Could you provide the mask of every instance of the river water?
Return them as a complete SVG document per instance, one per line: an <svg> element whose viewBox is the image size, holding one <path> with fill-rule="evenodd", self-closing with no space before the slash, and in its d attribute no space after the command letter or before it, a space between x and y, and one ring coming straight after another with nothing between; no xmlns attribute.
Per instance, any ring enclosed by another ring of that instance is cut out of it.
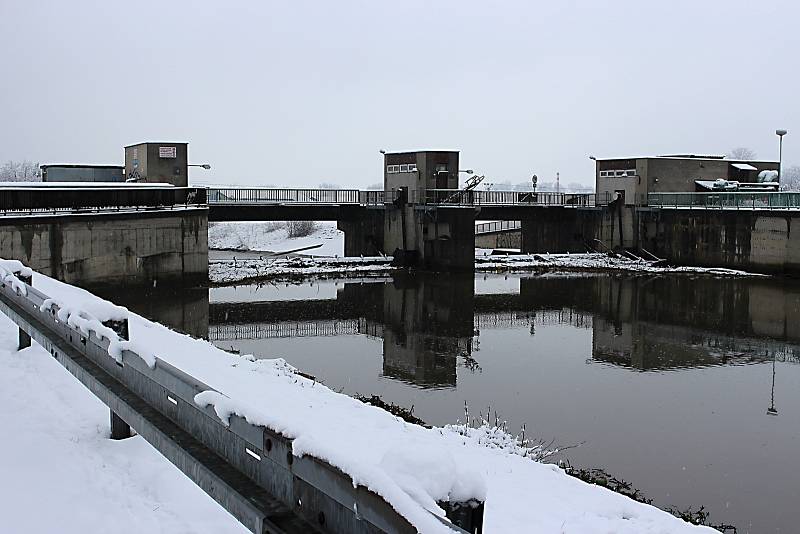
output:
<svg viewBox="0 0 800 534"><path fill-rule="evenodd" d="M661 507L706 507L715 523L734 523L741 533L799 532L796 510L800 495L800 284L785 280L716 278L704 276L562 275L486 275L468 276L403 274L392 277L212 288L158 301L164 305L126 302L135 310L197 336L207 336L220 347L267 358L279 356L332 388L350 394L380 395L385 401L413 408L413 414L436 426L464 419L465 401L474 417L478 412L497 414L514 434L525 424L527 434L574 447L561 455L576 467L600 467L633 485Z"/></svg>

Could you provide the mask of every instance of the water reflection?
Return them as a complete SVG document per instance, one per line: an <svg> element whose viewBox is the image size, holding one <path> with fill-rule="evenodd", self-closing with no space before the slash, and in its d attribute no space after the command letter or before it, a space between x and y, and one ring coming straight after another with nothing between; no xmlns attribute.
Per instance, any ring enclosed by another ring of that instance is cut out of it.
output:
<svg viewBox="0 0 800 534"><path fill-rule="evenodd" d="M718 279L707 285L689 277L626 277L608 276L520 278L518 292L477 294L474 277L403 275L388 281L373 283L339 283L334 298L281 301L211 303L209 338L227 349L238 340L362 334L383 340L383 375L425 387L455 387L459 365L475 370L481 366L473 353L479 348L482 330L525 327L535 337L537 326L563 324L591 330L592 344L590 363L595 362L644 371L659 371L722 365L738 365L776 361L800 363L800 315L800 292L766 282Z"/></svg>
<svg viewBox="0 0 800 534"><path fill-rule="evenodd" d="M779 280L599 275L583 276L488 276L467 277L407 275L381 279L307 282L300 286L244 286L129 299L121 303L142 314L198 336L206 335L219 346L263 357L280 356L334 388L349 393L378 394L388 401L415 408L415 415L439 426L459 419L466 400L472 408L497 410L515 432L524 423L538 435L564 444L586 443L568 453L573 466L602 467L633 484L661 506L706 506L716 521L736 523L745 532L794 532L796 503L800 496L800 465L796 461L800 427L800 283Z"/></svg>

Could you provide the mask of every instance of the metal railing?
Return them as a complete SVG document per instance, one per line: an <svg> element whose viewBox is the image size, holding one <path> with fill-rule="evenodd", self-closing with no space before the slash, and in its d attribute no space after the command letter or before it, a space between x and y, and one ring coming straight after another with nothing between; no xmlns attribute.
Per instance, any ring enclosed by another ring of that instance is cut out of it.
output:
<svg viewBox="0 0 800 534"><path fill-rule="evenodd" d="M479 223L475 224L475 234L482 234L499 232L504 231L512 231L521 229L521 221L495 221L491 222Z"/></svg>
<svg viewBox="0 0 800 534"><path fill-rule="evenodd" d="M491 205L503 206L509 205L562 206L573 207L594 207L596 203L595 194L543 192L503 191L487 191L479 190L465 191L450 189L429 189L424 192L424 198L415 198L416 202L429 204L466 205L486 206Z"/></svg>
<svg viewBox="0 0 800 534"><path fill-rule="evenodd" d="M209 204L273 204L277 205L288 204L309 204L314 205L323 204L340 205L344 204L361 205L376 205L390 202L394 199L393 192L370 190L345 189L341 190L329 189L286 189L264 188L230 188L224 189L210 188L207 195Z"/></svg>
<svg viewBox="0 0 800 534"><path fill-rule="evenodd" d="M19 326L20 330L39 344L111 409L112 433L114 424L133 427L137 432L252 532L299 533L322 531L371 534L377 532L415 532L413 526L384 499L327 462L311 455L295 456L292 451L292 440L266 426L253 424L234 414L226 426L210 405L202 408L195 403L196 394L214 389L156 356L153 361L125 348L117 359L109 356L109 340L58 319L58 306L41 307L50 297L30 285L7 280L0 281L0 310ZM470 504L441 503L452 519L474 531L471 521L482 521ZM455 525L447 524L455 532L466 532ZM127 320L120 330L128 334Z"/></svg>
<svg viewBox="0 0 800 534"><path fill-rule="evenodd" d="M108 211L173 208L183 206L198 206L206 204L206 192L205 188L177 187L75 187L0 187L0 211L3 215L65 213L91 211Z"/></svg>
<svg viewBox="0 0 800 534"><path fill-rule="evenodd" d="M208 188L208 204L303 205L317 205L321 204L340 205L381 205L394 202L401 194L396 190L387 191L346 189L339 190L327 189L245 188ZM505 191L466 191L454 189L429 189L422 193L413 190L406 200L415 204L443 205L522 205L545 206L589 207L597 205L596 194Z"/></svg>
<svg viewBox="0 0 800 534"><path fill-rule="evenodd" d="M754 193L750 192L700 193L682 193L649 193L647 200L648 207L665 208L718 209L765 209L769 210L800 209L800 193L784 192L777 192L773 193L765 192Z"/></svg>

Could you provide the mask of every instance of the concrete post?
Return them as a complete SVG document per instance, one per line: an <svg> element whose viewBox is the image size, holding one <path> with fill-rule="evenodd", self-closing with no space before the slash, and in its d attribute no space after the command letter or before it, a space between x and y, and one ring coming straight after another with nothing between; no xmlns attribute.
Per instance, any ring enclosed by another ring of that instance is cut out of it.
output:
<svg viewBox="0 0 800 534"><path fill-rule="evenodd" d="M110 438L113 440L119 440L128 438L132 436L131 427L112 410L110 410L110 417L111 433Z"/></svg>
<svg viewBox="0 0 800 534"><path fill-rule="evenodd" d="M21 328L19 328L18 343L18 351L31 346L31 339L30 335ZM30 286L32 286L32 276L23 276L18 272L14 273L20 280Z"/></svg>

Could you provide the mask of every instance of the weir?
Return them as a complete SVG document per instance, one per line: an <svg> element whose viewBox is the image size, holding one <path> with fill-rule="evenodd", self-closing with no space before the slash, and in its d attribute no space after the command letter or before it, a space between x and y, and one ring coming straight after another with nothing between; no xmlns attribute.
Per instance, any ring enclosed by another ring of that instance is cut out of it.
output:
<svg viewBox="0 0 800 534"><path fill-rule="evenodd" d="M678 265L716 266L774 274L800 275L800 254L792 228L800 216L800 193L651 193L645 203L626 204L623 197L613 199L608 195L442 189L430 185L454 186L453 171L439 170L413 180L387 171L385 191L289 189L215 189L167 187L0 187L0 252L7 258L19 259L39 271L66 282L92 287L118 285L153 287L165 284L192 287L208 281L208 222L245 221L333 220L344 234L345 256L393 255L397 264L443 272L473 271L475 243L492 248L517 244L523 253L561 253L627 249L648 257L652 254ZM476 220L499 221L480 226L480 242L476 242ZM435 159L451 153L419 153ZM412 178L423 171L421 162L415 167Z"/></svg>

